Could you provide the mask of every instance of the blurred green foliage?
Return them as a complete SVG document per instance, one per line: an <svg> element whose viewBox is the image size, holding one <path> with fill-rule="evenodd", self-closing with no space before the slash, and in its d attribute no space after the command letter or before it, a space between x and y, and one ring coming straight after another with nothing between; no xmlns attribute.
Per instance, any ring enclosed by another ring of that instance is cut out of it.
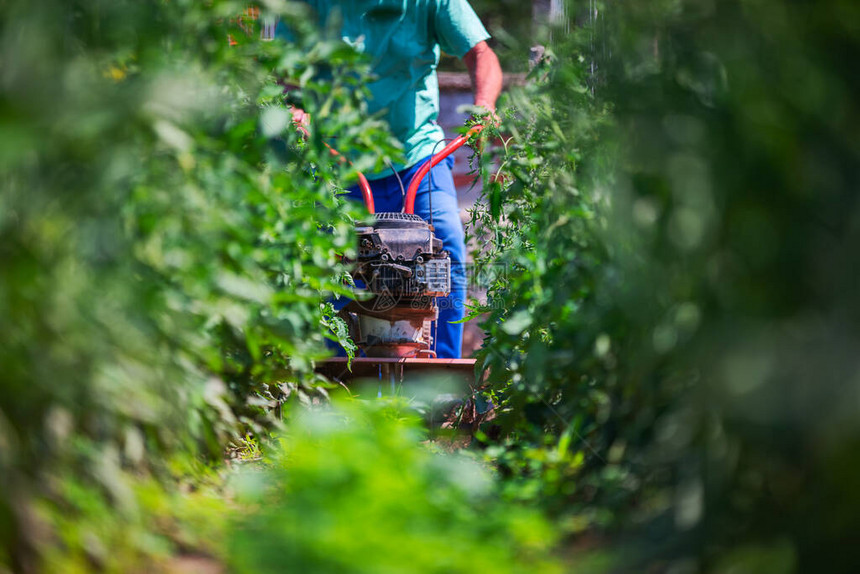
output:
<svg viewBox="0 0 860 574"><path fill-rule="evenodd" d="M47 547L71 555L98 546L109 548L120 530L110 527L63 538L70 522L107 519L112 509L122 509L117 524L138 512L129 470L163 478L198 472L200 461L221 459L226 442L264 422L264 414L287 399L322 393L311 362L325 355L324 339L347 336L325 302L332 292L346 293L340 256L353 250L353 218L361 213L335 196L340 181L349 181L349 167L331 159L321 135L336 134L341 152L373 158L398 153L380 123L364 114L361 57L337 44L316 41L299 4L276 4L281 16L296 21L297 46L258 40L259 23L235 18L247 8L243 2L51 2L4 2L0 38L5 52L0 97L0 366L0 561L19 571L32 571ZM314 134L301 144L282 102L280 78L298 87L305 108L316 116ZM315 71L324 65L338 80L319 84Z"/></svg>
<svg viewBox="0 0 860 574"><path fill-rule="evenodd" d="M489 239L484 265L497 271L487 307L489 335L482 354L501 413L502 439L492 447L507 474L511 495L546 501L572 531L610 525L626 534L606 550L615 571L760 572L855 572L859 557L851 542L858 526L860 464L853 452L860 436L857 246L860 242L860 145L860 86L854 65L860 52L857 2L708 1L682 1L600 3L607 36L595 37L589 29L557 42L542 85L511 96L518 115L505 125L514 137L499 157L508 180L486 186L486 204L475 213L475 231Z"/></svg>
<svg viewBox="0 0 860 574"><path fill-rule="evenodd" d="M248 509L239 516L230 532L232 566L236 572L380 573L560 572L559 565L548 555L557 538L553 528L535 509L501 503L496 486L486 468L464 454L442 455L418 444L426 433L405 403L381 401L349 401L322 412L311 411L293 419L278 447L270 452L265 469L248 470L236 478L237 502Z"/></svg>
<svg viewBox="0 0 860 574"><path fill-rule="evenodd" d="M196 473L192 479L175 488L166 490L163 482L141 478L131 473L118 474L116 479L126 490L127 498L120 504L106 499L98 488L68 472L56 478L54 500L40 502L35 506L34 515L42 527L50 530L52 536L39 546L38 570L44 572L60 572L71 574L95 572L123 573L128 572L182 572L176 558L183 552L205 558L212 565L226 560L224 537L228 529L229 518L234 509L225 500L223 478L210 473Z"/></svg>

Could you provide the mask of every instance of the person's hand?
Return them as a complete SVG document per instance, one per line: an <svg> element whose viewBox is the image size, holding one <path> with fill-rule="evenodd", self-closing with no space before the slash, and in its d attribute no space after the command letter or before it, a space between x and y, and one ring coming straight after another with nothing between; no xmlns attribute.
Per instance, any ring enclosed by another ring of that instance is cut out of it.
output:
<svg viewBox="0 0 860 574"><path fill-rule="evenodd" d="M296 129L306 136L309 136L310 115L306 113L303 109L293 106L290 109L292 117L292 122Z"/></svg>
<svg viewBox="0 0 860 574"><path fill-rule="evenodd" d="M473 116L480 123L487 127L494 127L498 128L502 121L496 113L495 107L489 104L476 101L474 105Z"/></svg>

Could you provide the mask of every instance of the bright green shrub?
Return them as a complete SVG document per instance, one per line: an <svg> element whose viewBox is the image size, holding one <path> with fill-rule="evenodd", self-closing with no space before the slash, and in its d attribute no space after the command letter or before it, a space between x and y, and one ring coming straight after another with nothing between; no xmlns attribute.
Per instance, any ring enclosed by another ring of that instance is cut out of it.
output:
<svg viewBox="0 0 860 574"><path fill-rule="evenodd" d="M552 528L535 510L503 503L487 470L466 456L435 454L418 443L423 439L417 421L397 403L351 401L322 412L308 412L292 421L278 447L268 456L266 469L246 471L238 483L238 502L246 507L230 535L233 565L237 572L389 573L496 572L559 572L548 554L556 539Z"/></svg>

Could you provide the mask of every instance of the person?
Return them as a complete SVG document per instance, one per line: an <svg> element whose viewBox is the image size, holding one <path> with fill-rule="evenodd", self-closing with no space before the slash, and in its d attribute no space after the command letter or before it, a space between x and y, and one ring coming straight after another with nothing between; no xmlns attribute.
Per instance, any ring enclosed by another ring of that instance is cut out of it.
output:
<svg viewBox="0 0 860 574"><path fill-rule="evenodd" d="M490 36L467 0L305 0L316 12L321 28L339 21L341 39L371 57L374 81L368 85L370 96L368 103L370 113L382 112L393 134L403 146L405 164L396 166L397 175L387 172L366 175L370 182L377 212L399 212L402 208L402 185L407 187L422 164L442 148L445 135L437 120L440 109L437 69L442 51L463 60L472 80L474 105L494 118L496 103L502 89L502 71L497 57L487 43ZM436 333L436 351L439 358L461 358L463 325L466 297L466 246L451 169L453 158L434 167L421 183L415 200L415 213L426 220L432 218L436 233L452 260L452 289L450 295L437 301L440 310ZM301 129L308 125L309 117L302 109L292 108L293 120ZM360 201L361 195L357 189L350 189L350 197Z"/></svg>

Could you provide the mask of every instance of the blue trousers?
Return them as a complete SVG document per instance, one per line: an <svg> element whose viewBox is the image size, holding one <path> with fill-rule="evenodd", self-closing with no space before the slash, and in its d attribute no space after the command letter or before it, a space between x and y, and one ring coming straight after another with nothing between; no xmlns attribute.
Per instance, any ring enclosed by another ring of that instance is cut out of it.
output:
<svg viewBox="0 0 860 574"><path fill-rule="evenodd" d="M419 186L415 203L415 213L429 222L432 207L432 221L435 228L435 235L442 240L444 249L450 253L452 288L449 296L437 298L439 317L435 334L437 356L441 358L462 358L463 323L456 323L462 320L465 314L466 286L466 251L464 230L460 218L456 191L451 170L453 158L449 157L431 170ZM400 212L403 207L403 193L397 178L393 175L370 182L373 194L376 212ZM415 174L427 158L411 168L398 172L404 188L408 188ZM360 190L354 187L349 189L349 198L363 202ZM335 306L342 307L343 303Z"/></svg>

